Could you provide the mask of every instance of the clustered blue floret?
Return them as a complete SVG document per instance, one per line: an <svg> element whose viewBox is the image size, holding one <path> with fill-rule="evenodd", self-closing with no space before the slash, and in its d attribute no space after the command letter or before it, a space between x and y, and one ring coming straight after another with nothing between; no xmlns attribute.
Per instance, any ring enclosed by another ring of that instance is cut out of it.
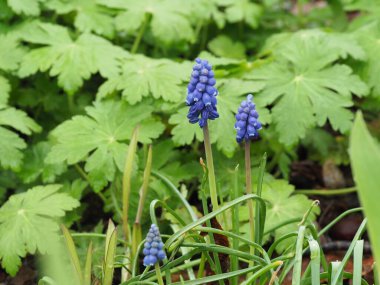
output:
<svg viewBox="0 0 380 285"><path fill-rule="evenodd" d="M211 66L208 61L197 58L195 61L196 63L193 68L190 81L188 85L188 94L186 99L186 103L190 108L187 117L192 124L199 122L199 126L202 128L206 125L208 119L213 120L219 117L216 106L217 102L216 96L218 95L218 91L215 87L216 81L214 77L215 76Z"/></svg>
<svg viewBox="0 0 380 285"><path fill-rule="evenodd" d="M236 139L239 144L244 140L249 141L247 140L258 138L259 134L258 131L262 128L261 124L258 120L259 115L258 115L255 104L252 101L253 97L251 93L247 96L247 100L244 100L241 104L236 115L236 119L235 128L237 131Z"/></svg>
<svg viewBox="0 0 380 285"><path fill-rule="evenodd" d="M144 258L143 262L144 266L151 266L155 265L158 261L162 261L166 258L166 254L164 250L164 245L161 239L160 233L158 227L154 224L152 224L146 238L146 241L144 245L143 253L145 257Z"/></svg>

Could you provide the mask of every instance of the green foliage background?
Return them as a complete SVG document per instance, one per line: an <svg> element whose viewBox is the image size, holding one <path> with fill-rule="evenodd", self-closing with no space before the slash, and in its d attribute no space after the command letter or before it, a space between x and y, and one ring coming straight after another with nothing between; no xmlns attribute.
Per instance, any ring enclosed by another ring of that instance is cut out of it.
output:
<svg viewBox="0 0 380 285"><path fill-rule="evenodd" d="M322 162L331 158L338 164L348 164L347 143L355 112L359 108L369 120L377 120L380 109L380 1L360 0L327 1L320 4L302 0L296 5L293 1L267 0L257 1L236 0L0 0L0 198L4 203L10 195L23 192L37 185L55 183L64 185L62 192L78 200L95 191L102 201L106 212L117 216L124 159L133 128L140 124L139 142L145 145L154 143L153 168L168 177L176 184L199 177L198 158L203 155L198 147L203 138L197 125L188 125L184 100L193 59L198 56L209 60L214 66L219 91L218 104L220 118L210 124L220 188L227 193L232 171L242 156L242 151L235 141L234 112L246 94L253 93L264 128L261 140L254 144L254 157L260 157L265 150L269 153L270 171L283 178L288 178L290 162L298 159L298 148L306 147L310 158ZM159 198L166 201L175 208L176 201L172 199L162 182L153 179L148 199ZM146 147L142 147L138 154L139 162L135 169L133 201L137 200ZM77 223L82 212L94 206L90 203L81 203L75 212L66 217L66 224ZM130 206L132 220L137 206ZM9 272L15 273L18 268L8 267ZM195 190L183 188L184 193ZM26 255L23 249L17 256Z"/></svg>

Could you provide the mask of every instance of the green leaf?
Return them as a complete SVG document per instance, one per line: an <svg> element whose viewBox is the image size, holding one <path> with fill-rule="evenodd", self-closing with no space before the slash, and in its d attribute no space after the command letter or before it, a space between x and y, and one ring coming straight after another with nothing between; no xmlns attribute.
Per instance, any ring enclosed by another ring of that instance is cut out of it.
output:
<svg viewBox="0 0 380 285"><path fill-rule="evenodd" d="M40 13L40 2L42 2L45 0L7 0L9 7L17 14L24 14L28 16L38 16Z"/></svg>
<svg viewBox="0 0 380 285"><path fill-rule="evenodd" d="M189 6L183 9L188 9L191 11L190 20L196 25L202 23L206 25L209 23L210 19L214 20L214 21L219 29L224 28L226 20L225 17L225 13L219 10L218 6L222 6L219 0L197 0L195 1L188 1L184 2L182 1L181 5L187 5Z"/></svg>
<svg viewBox="0 0 380 285"><path fill-rule="evenodd" d="M290 44L295 39L301 39L304 41L310 40L315 43L322 42L325 47L327 47L331 55L335 57L336 59L341 58L345 59L349 56L358 60L365 60L367 57L366 53L354 35L345 33L331 33L316 29L310 30L302 30L296 33L283 33L275 35L268 39L261 53L273 53L285 56L287 51L286 45Z"/></svg>
<svg viewBox="0 0 380 285"><path fill-rule="evenodd" d="M365 81L367 82L369 87L372 88L373 95L380 99L380 83L378 79L378 75L380 74L380 65L379 61L380 53L379 45L380 39L380 23L375 22L371 24L364 26L356 30L354 34L364 49L368 56L368 60L360 66L360 73ZM379 16L380 14L380 5L379 7Z"/></svg>
<svg viewBox="0 0 380 285"><path fill-rule="evenodd" d="M103 6L98 4L96 0L74 0L70 1L64 0L49 0L46 5L51 9L55 10L59 14L67 14L71 12L76 12L74 24L77 29L82 32L87 33L93 32L97 34L107 36L105 37L112 38L114 35L114 26L112 14L111 10Z"/></svg>
<svg viewBox="0 0 380 285"><path fill-rule="evenodd" d="M188 106L183 108L179 109L179 111L171 116L169 120L169 124L175 125L171 132L173 141L179 145L190 145L195 139L199 141L203 141L203 133L201 128L196 124L190 124L186 116L188 112Z"/></svg>
<svg viewBox="0 0 380 285"><path fill-rule="evenodd" d="M359 112L356 116L350 139L350 149L349 149L354 177L358 190L360 201L364 208L364 212L368 220L368 229L372 245L372 250L376 260L380 260L380 239L378 238L380 234L380 221L378 217L378 204L377 202L380 198L380 193L378 192L378 188L380 181L380 170L379 166L380 162L380 148L378 142L372 138L366 126L361 113Z"/></svg>
<svg viewBox="0 0 380 285"><path fill-rule="evenodd" d="M79 206L79 202L63 193L57 193L60 187L59 185L50 185L46 186L38 186L31 189L24 193L11 196L9 200L0 208L0 257L2 261L2 265L10 275L15 275L18 269L21 265L21 258L28 253L34 254L37 251L43 254L47 252L52 243L58 239L58 233L59 227L57 223L54 219L65 215L65 212Z"/></svg>
<svg viewBox="0 0 380 285"><path fill-rule="evenodd" d="M17 69L20 62L25 53L25 50L20 46L18 41L16 37L11 35L0 35L0 69L1 69L5 71L11 71Z"/></svg>
<svg viewBox="0 0 380 285"><path fill-rule="evenodd" d="M26 148L26 144L18 135L11 131L5 128L0 127L0 162L2 167L6 169L10 168L12 169L16 169L20 167L23 156L21 150Z"/></svg>
<svg viewBox="0 0 380 285"><path fill-rule="evenodd" d="M229 37L225 35L220 35L215 38L211 41L209 42L208 46L211 51L216 55L221 57L232 58L242 59L245 58L245 47L241 42L235 41L234 41Z"/></svg>
<svg viewBox="0 0 380 285"><path fill-rule="evenodd" d="M177 102L181 100L183 96L183 88L181 85L183 81L187 80L181 70L182 66L179 64L169 60L163 59L153 59L140 55L135 55L129 57L123 61L123 65L119 74L110 78L101 86L97 95L100 99L116 91L122 91L122 97L131 104L134 104L141 101L144 97L151 96L156 99L162 98L166 101Z"/></svg>
<svg viewBox="0 0 380 285"><path fill-rule="evenodd" d="M70 94L74 93L83 85L83 81L89 79L92 74L99 72L103 77L108 78L117 75L119 70L119 59L125 56L125 52L119 47L114 46L106 40L100 37L89 34L81 34L75 41L71 39L67 29L61 26L51 24L34 22L27 27L21 33L22 38L26 41L35 44L45 45L42 47L33 49L23 58L19 72L21 77L25 77L36 73L39 71L44 72L50 69L49 76L58 76L58 85Z"/></svg>
<svg viewBox="0 0 380 285"><path fill-rule="evenodd" d="M251 81L246 81L235 79L230 79L228 80L219 80L217 86L219 93L217 98L218 102L217 106L220 117L209 123L212 142L216 142L218 149L228 156L232 155L238 145L235 140L236 132L234 128L235 120L234 114L237 110L244 97L242 95L256 92L262 88L263 84ZM194 138L202 142L203 138L202 131L197 124L192 125L188 121L186 114L188 107L179 110L179 112L171 116L169 123L177 125L172 129L173 141L179 145L190 144ZM258 108L260 114L264 114L265 119L265 109Z"/></svg>
<svg viewBox="0 0 380 285"><path fill-rule="evenodd" d="M66 162L70 165L85 161L85 169L89 174L90 180L97 191L106 185L107 181L112 181L117 169L123 172L125 154L127 150L127 146L126 142L130 140L133 128L139 123L140 127L138 140L143 143L151 143L152 139L157 138L164 130L164 125L159 121L152 118L153 107L142 104L134 106L130 106L124 102L113 101L97 102L93 106L85 108L87 115L76 116L60 125L52 132L52 136L55 138L56 142L46 159L47 163L57 163Z"/></svg>
<svg viewBox="0 0 380 285"><path fill-rule="evenodd" d="M20 167L23 156L21 150L27 147L26 145L23 139L22 139L15 133L8 129L3 127L4 126L10 127L26 135L29 135L33 132L39 132L41 129L39 125L37 124L22 111L12 108L4 108L0 110L0 162L3 168L8 169L6 168L16 169Z"/></svg>
<svg viewBox="0 0 380 285"><path fill-rule="evenodd" d="M151 15L150 26L149 24L153 36L157 39L165 43L169 43L181 41L181 40L192 41L194 37L194 33L189 18L189 9L184 9L183 4L186 8L186 2L179 0L142 0L138 1L130 0L103 0L102 3L108 7L120 9L122 10L115 19L117 29L123 31L133 34L142 26L145 20L145 14Z"/></svg>
<svg viewBox="0 0 380 285"><path fill-rule="evenodd" d="M11 90L11 87L7 79L1 76L0 77L0 109L6 107L8 102L9 94Z"/></svg>
<svg viewBox="0 0 380 285"><path fill-rule="evenodd" d="M265 106L276 103L272 110L273 120L281 142L288 145L293 144L305 136L307 130L316 125L323 126L328 119L334 129L344 133L350 129L353 115L347 108L353 105L352 94L363 96L368 93L368 88L357 75L353 75L351 69L346 65L333 63L342 56L342 53L329 46L326 39L321 37L305 36L300 34L293 37L285 46L280 49L275 61L253 70L246 77L266 84L264 89L257 97L257 103Z"/></svg>
<svg viewBox="0 0 380 285"><path fill-rule="evenodd" d="M30 183L36 180L41 177L43 183L50 183L55 182L56 176L62 174L66 169L65 165L61 163L55 164L46 164L45 159L47 155L51 149L51 145L47 142L40 142L30 148L29 147L25 153L24 162L20 171L19 175L25 183Z"/></svg>
<svg viewBox="0 0 380 285"><path fill-rule="evenodd" d="M261 6L248 0L230 0L228 6L225 11L227 20L228 22L235 23L242 21L246 23L252 28L257 28L262 14L263 10Z"/></svg>
<svg viewBox="0 0 380 285"><path fill-rule="evenodd" d="M11 127L22 133L27 135L31 135L32 132L37 132L41 131L41 127L32 119L28 117L26 113L20 110L18 110L14 108L5 108L7 109L0 110L0 125L7 126Z"/></svg>

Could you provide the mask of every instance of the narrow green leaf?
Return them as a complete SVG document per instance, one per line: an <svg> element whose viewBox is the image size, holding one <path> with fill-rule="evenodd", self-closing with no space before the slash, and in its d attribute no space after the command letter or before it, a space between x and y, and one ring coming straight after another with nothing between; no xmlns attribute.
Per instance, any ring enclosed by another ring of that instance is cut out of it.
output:
<svg viewBox="0 0 380 285"><path fill-rule="evenodd" d="M378 190L380 183L380 147L371 136L367 129L361 113L359 112L356 116L350 139L350 155L354 177L358 190L360 201L364 208L364 212L368 220L369 235L371 240L373 253L376 261L379 262L380 258L380 221L378 211L378 202L380 199L380 193Z"/></svg>
<svg viewBox="0 0 380 285"><path fill-rule="evenodd" d="M300 226L298 231L298 235L296 243L296 249L295 262L293 270L292 285L298 285L300 284L302 267L302 260L303 248L304 236L306 228L305 226Z"/></svg>
<svg viewBox="0 0 380 285"><path fill-rule="evenodd" d="M362 270L363 250L364 242L363 240L359 240L358 242L357 240L355 247L354 246L353 273L353 285L360 285L361 283Z"/></svg>
<svg viewBox="0 0 380 285"><path fill-rule="evenodd" d="M123 196L123 218L122 216L124 234L128 243L130 238L128 219L129 201L131 189L131 180L132 172L137 145L139 127L138 126L134 129L133 133L128 150L125 165L123 176L122 186Z"/></svg>
<svg viewBox="0 0 380 285"><path fill-rule="evenodd" d="M340 283L339 279L342 275L344 268L348 261L353 251L356 244L356 241L361 237L364 232L367 223L367 219L364 219L356 233L352 241L350 246L347 251L338 269L337 268L338 271L334 278L330 280L332 280L332 281L331 285L339 285Z"/></svg>
<svg viewBox="0 0 380 285"><path fill-rule="evenodd" d="M310 250L311 275L312 281L311 285L320 285L320 248L318 242L311 237L308 239Z"/></svg>
<svg viewBox="0 0 380 285"><path fill-rule="evenodd" d="M84 271L84 285L91 285L91 281L92 263L92 257L93 245L91 241L90 243L87 251L86 260Z"/></svg>
<svg viewBox="0 0 380 285"><path fill-rule="evenodd" d="M79 259L75 246L74 242L67 228L63 225L61 225L61 227L66 245L68 250L72 265L73 266L76 273L76 275L81 285L83 282L83 277Z"/></svg>
<svg viewBox="0 0 380 285"><path fill-rule="evenodd" d="M222 213L228 209L238 204L248 200L248 199L252 199L256 200L261 204L260 211L262 211L262 213L261 214L265 216L266 207L265 202L261 198L256 195L252 194L248 195L245 195L227 203L226 203L221 207L217 210L210 213L204 216L196 221L189 224L177 232L172 235L167 241L166 244L167 248L176 240L184 234L195 227L202 224L208 220ZM263 232L263 224L262 227L256 230Z"/></svg>
<svg viewBox="0 0 380 285"><path fill-rule="evenodd" d="M259 243L263 242L262 241L264 233L256 230L265 225L265 220L266 218L265 214L263 217L261 214L260 208L260 204L256 204L255 211L255 224L254 228L256 229L255 232L255 242ZM257 185L257 191L256 193L258 197L261 197L262 187L265 170L267 158L267 154L265 152L261 160L259 168L259 173Z"/></svg>
<svg viewBox="0 0 380 285"><path fill-rule="evenodd" d="M117 242L117 228L114 228L114 226L112 222L110 222L109 227L107 231L106 246L105 258L103 268L103 280L102 285L112 285L114 270L114 258L116 250Z"/></svg>
<svg viewBox="0 0 380 285"><path fill-rule="evenodd" d="M336 283L334 284L338 285L343 285L343 275L340 269L341 265L342 267L342 262L337 261L335 262L331 262L329 272L329 276L330 284Z"/></svg>

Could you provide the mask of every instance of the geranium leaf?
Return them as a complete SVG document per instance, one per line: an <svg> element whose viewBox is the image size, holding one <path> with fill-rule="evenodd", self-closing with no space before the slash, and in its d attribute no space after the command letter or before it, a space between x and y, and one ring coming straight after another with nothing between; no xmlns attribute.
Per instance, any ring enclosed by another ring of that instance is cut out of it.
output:
<svg viewBox="0 0 380 285"><path fill-rule="evenodd" d="M58 126L52 133L53 137L56 139L56 143L47 157L47 163L55 163L66 162L70 165L85 161L85 169L88 173L92 183L96 190L100 190L106 185L107 181L112 181L117 170L122 171L124 166L120 161L120 158L124 159L127 148L127 143L131 137L133 128L138 124L140 125L140 131L138 140L143 143L150 143L152 139L156 138L164 131L164 125L160 122L150 117L154 108L143 104L131 106L124 102L110 101L105 102L96 102L93 106L85 108L87 115L76 116Z"/></svg>
<svg viewBox="0 0 380 285"><path fill-rule="evenodd" d="M273 120L282 143L290 145L296 142L305 135L306 131L315 125L323 126L328 119L334 129L344 133L348 131L352 123L353 114L346 108L353 105L351 95L363 96L368 94L368 88L357 75L352 74L352 70L346 65L332 63L344 54L332 47L330 52L326 39L322 37L306 36L300 34L292 37L280 50L276 56L276 60L253 71L245 77L265 83L265 88L257 97L257 104L269 105L277 102L272 109ZM292 114L291 119L288 114Z"/></svg>
<svg viewBox="0 0 380 285"><path fill-rule="evenodd" d="M53 219L64 216L65 212L79 206L79 202L66 194L57 192L61 186L59 185L50 185L48 186L38 186L31 189L24 193L13 195L0 209L0 257L2 261L2 266L6 269L9 274L14 276L21 264L21 258L28 253L34 254L37 251L41 253L46 253L49 248L59 237L58 233L59 227L57 222Z"/></svg>
<svg viewBox="0 0 380 285"><path fill-rule="evenodd" d="M70 94L74 93L83 85L83 81L89 79L92 74L98 72L106 78L118 75L119 65L119 59L127 54L119 47L113 46L110 42L100 37L89 34L81 34L75 41L70 37L67 29L61 26L50 24L37 22L29 25L21 35L24 40L31 43L43 45L43 47L37 48L32 50L23 58L19 72L21 77L25 77L34 74L38 71L44 72L50 69L49 76L58 76L58 83L64 90Z"/></svg>

